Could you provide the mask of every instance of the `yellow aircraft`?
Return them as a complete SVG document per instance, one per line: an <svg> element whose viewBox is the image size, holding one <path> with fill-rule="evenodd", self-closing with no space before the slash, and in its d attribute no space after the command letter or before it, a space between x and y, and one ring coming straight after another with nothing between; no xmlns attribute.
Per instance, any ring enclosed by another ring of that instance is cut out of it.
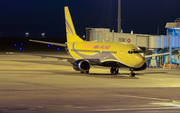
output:
<svg viewBox="0 0 180 113"><path fill-rule="evenodd" d="M125 43L117 42L101 42L83 41L76 33L71 17L69 10L67 6L64 7L65 11L66 32L67 38L67 42L64 44L49 42L33 40L29 41L35 42L49 44L66 47L67 52L71 55L72 58L57 57L51 56L47 56L37 55L35 56L47 57L51 57L61 59L66 59L71 63L73 64L73 68L77 71L79 71L82 73L89 73L89 71L91 67L91 65L97 65L102 66L111 67L110 72L112 74L118 74L119 72L119 68L130 68L130 76L134 78L135 74L134 71L138 71L146 69L147 65L145 60L145 56L142 54L142 50L138 47L134 45ZM152 55L148 57L150 57L155 56L153 55ZM156 55L156 56L160 56L158 55Z"/></svg>

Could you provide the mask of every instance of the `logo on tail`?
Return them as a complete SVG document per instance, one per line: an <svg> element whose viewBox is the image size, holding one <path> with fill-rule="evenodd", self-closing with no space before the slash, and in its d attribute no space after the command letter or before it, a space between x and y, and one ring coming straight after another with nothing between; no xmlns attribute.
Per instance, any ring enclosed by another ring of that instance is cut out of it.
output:
<svg viewBox="0 0 180 113"><path fill-rule="evenodd" d="M71 33L74 37L74 35L73 31L70 25L66 19L65 18L66 23L66 27L67 31L66 32L69 36Z"/></svg>

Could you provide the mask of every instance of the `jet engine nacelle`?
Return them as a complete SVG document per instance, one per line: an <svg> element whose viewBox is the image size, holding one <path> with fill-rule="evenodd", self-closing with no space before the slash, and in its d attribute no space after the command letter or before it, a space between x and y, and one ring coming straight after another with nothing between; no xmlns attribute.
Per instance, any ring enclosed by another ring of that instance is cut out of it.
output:
<svg viewBox="0 0 180 113"><path fill-rule="evenodd" d="M147 63L146 62L139 68L135 68L132 70L137 71L145 70L147 67Z"/></svg>
<svg viewBox="0 0 180 113"><path fill-rule="evenodd" d="M73 66L74 70L79 71L89 71L90 69L90 64L87 60L81 59L82 60L78 60L73 63Z"/></svg>

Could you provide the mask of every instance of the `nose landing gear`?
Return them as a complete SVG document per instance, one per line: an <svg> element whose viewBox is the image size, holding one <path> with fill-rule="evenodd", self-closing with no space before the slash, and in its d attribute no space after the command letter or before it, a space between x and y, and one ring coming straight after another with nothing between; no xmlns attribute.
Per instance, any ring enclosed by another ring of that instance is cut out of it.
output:
<svg viewBox="0 0 180 113"><path fill-rule="evenodd" d="M119 68L117 67L111 67L110 71L112 75L113 74L119 74Z"/></svg>
<svg viewBox="0 0 180 113"><path fill-rule="evenodd" d="M130 68L131 74L130 72L130 77L135 77L135 73L133 71L135 70L132 68Z"/></svg>

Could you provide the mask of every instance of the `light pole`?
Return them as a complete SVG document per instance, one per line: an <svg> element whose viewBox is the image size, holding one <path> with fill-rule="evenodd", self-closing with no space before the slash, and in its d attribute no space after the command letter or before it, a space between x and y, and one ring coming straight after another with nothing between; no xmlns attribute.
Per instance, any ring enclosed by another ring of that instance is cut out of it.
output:
<svg viewBox="0 0 180 113"><path fill-rule="evenodd" d="M42 37L43 39L45 35L45 33L41 33Z"/></svg>
<svg viewBox="0 0 180 113"><path fill-rule="evenodd" d="M24 33L26 34L26 38L28 38L29 33L28 32Z"/></svg>
<svg viewBox="0 0 180 113"><path fill-rule="evenodd" d="M121 0L118 0L118 33L122 32L121 31Z"/></svg>

